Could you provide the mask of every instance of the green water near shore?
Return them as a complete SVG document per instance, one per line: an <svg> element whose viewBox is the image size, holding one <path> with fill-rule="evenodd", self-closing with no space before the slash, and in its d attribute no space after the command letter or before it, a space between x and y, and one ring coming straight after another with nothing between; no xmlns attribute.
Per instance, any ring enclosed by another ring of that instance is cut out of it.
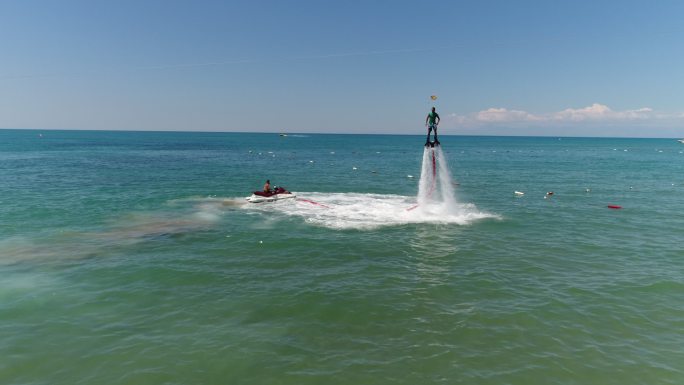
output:
<svg viewBox="0 0 684 385"><path fill-rule="evenodd" d="M423 149L417 136L303 135L33 131L0 131L0 362L1 384L256 384L409 384L424 383L504 384L679 384L683 382L684 262L680 232L683 227L684 147L672 139L633 139L440 137L455 180L457 200L465 206L461 222L425 217L406 218L406 209L415 203ZM244 197L268 179L330 209L300 201L255 206L244 204ZM608 204L622 205L622 210L607 209Z"/></svg>

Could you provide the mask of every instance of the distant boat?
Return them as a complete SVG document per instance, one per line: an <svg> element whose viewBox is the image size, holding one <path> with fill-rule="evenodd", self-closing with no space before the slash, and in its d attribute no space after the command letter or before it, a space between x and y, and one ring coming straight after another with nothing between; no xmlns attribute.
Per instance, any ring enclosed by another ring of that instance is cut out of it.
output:
<svg viewBox="0 0 684 385"><path fill-rule="evenodd" d="M286 137L288 135L284 133L282 133L278 134L282 137Z"/></svg>
<svg viewBox="0 0 684 385"><path fill-rule="evenodd" d="M680 139L677 141L684 144L684 139Z"/></svg>

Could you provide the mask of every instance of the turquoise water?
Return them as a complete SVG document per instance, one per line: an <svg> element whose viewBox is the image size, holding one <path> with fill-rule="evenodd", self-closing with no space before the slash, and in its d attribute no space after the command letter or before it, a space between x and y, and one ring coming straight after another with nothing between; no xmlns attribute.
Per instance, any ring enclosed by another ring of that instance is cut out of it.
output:
<svg viewBox="0 0 684 385"><path fill-rule="evenodd" d="M684 226L684 145L665 139L441 137L460 206L448 215L406 210L415 205L423 157L422 136L310 135L56 131L0 130L0 384L679 384L684 383L684 259L681 233ZM253 205L243 199L267 180L296 192L302 200Z"/></svg>

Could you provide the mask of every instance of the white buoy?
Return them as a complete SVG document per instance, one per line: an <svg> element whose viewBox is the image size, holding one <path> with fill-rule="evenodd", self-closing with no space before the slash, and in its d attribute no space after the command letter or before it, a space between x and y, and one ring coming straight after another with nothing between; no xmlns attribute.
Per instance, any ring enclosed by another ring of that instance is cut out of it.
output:
<svg viewBox="0 0 684 385"><path fill-rule="evenodd" d="M589 192L592 191L588 188L587 187L585 191L587 192Z"/></svg>
<svg viewBox="0 0 684 385"><path fill-rule="evenodd" d="M357 170L357 167L354 167L351 169L356 170Z"/></svg>
<svg viewBox="0 0 684 385"><path fill-rule="evenodd" d="M514 191L514 194L518 196L523 196L524 194L524 192L518 191Z"/></svg>

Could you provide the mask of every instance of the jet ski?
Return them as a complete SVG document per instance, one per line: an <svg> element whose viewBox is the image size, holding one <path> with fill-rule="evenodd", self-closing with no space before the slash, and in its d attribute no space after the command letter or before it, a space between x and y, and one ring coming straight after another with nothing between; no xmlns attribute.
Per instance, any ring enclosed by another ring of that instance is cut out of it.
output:
<svg viewBox="0 0 684 385"><path fill-rule="evenodd" d="M270 192L258 191L254 191L251 196L245 198L248 202L252 203L271 202L279 200L294 198L296 197L296 195L286 190L285 188L276 186Z"/></svg>

